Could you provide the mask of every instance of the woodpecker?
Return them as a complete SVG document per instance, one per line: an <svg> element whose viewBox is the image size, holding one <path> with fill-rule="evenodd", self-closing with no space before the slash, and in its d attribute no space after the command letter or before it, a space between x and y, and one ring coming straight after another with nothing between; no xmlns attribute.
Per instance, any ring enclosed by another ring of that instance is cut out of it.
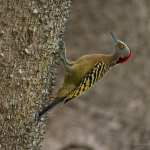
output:
<svg viewBox="0 0 150 150"><path fill-rule="evenodd" d="M110 30L110 33L113 39L114 43L114 53L110 55L96 54L82 56L82 57L78 59L74 62L69 62L66 58L66 50L64 42L62 42L60 57L60 62L61 60L64 64L66 70L66 74L65 76L63 85L60 87L57 93L54 98L48 106L39 114L38 119L38 123L44 114L51 110L62 101L65 104L72 99L80 95L94 85L105 75L106 75L109 70L114 66L118 64L120 64L126 61L130 58L132 53L129 47L123 42L117 39L117 38Z"/></svg>

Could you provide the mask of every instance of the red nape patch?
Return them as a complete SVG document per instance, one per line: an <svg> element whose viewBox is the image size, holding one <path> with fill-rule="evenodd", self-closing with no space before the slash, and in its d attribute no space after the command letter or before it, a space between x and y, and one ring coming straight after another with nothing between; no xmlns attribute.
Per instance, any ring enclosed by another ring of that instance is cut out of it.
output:
<svg viewBox="0 0 150 150"><path fill-rule="evenodd" d="M131 57L132 53L131 51L129 55L130 56L123 58L121 58L118 62L118 63L122 63L126 61Z"/></svg>

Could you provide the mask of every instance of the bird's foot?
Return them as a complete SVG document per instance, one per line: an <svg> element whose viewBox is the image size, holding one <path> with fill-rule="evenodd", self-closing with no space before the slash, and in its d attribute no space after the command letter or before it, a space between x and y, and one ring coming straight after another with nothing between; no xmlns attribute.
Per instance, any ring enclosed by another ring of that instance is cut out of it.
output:
<svg viewBox="0 0 150 150"><path fill-rule="evenodd" d="M60 64L62 60L63 63L66 71L68 71L68 67L66 63L66 49L64 41L63 40L59 46L60 46L60 62L59 62Z"/></svg>

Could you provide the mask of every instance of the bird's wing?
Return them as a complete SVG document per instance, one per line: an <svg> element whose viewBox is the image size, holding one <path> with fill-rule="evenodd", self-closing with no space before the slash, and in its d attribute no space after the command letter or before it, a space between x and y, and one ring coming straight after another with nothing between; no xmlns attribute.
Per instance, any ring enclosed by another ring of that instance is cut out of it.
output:
<svg viewBox="0 0 150 150"><path fill-rule="evenodd" d="M70 93L63 101L65 102L63 103L67 103L67 102L75 97L79 96L81 94L91 87L95 84L108 72L109 68L105 62L98 62L85 76L81 79L79 83Z"/></svg>

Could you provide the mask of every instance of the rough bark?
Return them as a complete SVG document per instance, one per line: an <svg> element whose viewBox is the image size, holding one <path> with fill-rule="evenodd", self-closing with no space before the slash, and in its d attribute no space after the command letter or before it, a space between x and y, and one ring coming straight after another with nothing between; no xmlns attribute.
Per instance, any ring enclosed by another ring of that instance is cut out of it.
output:
<svg viewBox="0 0 150 150"><path fill-rule="evenodd" d="M16 0L2 0L0 3L0 149L40 149L40 144L43 138L46 117L45 116L36 128L35 123L38 113L46 104L50 102L51 93L54 88L57 60L60 51L59 46L63 36L65 28L65 24L67 20L71 1L65 0L34 0L30 1L26 0L22 1Z"/></svg>

